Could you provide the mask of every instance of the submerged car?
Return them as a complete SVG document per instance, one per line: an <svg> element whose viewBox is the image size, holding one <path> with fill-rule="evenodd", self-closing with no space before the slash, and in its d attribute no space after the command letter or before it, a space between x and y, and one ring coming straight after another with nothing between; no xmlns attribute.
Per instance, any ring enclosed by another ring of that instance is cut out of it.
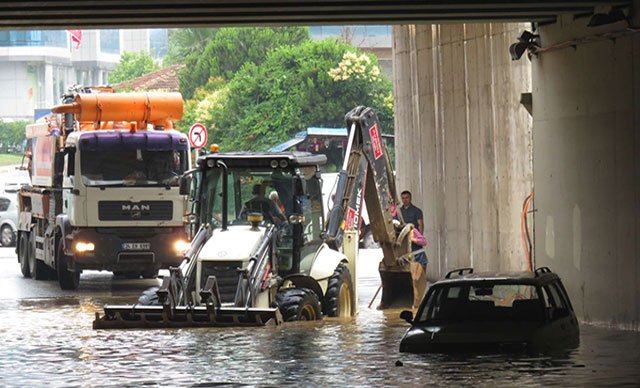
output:
<svg viewBox="0 0 640 388"><path fill-rule="evenodd" d="M506 273L474 273L472 268L457 269L448 273L445 278L433 284L420 305L414 319L412 311L403 311L400 317L411 324L400 343L400 352L418 353L460 351L515 351L520 350L543 352L577 347L579 343L579 326L571 303L560 278L547 267L541 267L532 272Z"/></svg>

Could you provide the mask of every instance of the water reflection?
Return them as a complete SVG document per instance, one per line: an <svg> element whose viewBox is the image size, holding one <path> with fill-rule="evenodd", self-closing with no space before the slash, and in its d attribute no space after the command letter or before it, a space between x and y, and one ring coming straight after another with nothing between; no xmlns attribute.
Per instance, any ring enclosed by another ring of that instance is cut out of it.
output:
<svg viewBox="0 0 640 388"><path fill-rule="evenodd" d="M360 315L352 320L326 319L321 322L303 322L263 328L140 330L95 331L90 328L95 313L105 303L123 303L123 298L91 297L0 301L0 385L27 386L47 382L53 386L209 386L218 384L241 385L339 385L360 386L383 385L560 385L583 386L637 384L640 380L640 333L615 331L582 325L581 346L573 351L541 357L522 354L498 355L416 355L398 353L398 343L408 324L398 318L399 311L382 312L366 308L370 298L360 297ZM375 289L366 291L372 296ZM404 365L396 366L398 359Z"/></svg>

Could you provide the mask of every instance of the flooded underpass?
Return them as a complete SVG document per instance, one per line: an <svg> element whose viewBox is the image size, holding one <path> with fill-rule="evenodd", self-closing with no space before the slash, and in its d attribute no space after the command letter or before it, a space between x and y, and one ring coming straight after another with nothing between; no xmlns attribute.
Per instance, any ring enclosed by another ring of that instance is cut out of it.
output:
<svg viewBox="0 0 640 388"><path fill-rule="evenodd" d="M53 386L204 386L224 384L255 385L322 385L345 386L394 385L496 385L519 386L555 385L572 386L639 385L640 381L640 333L599 328L582 324L580 347L566 354L539 356L521 354L499 355L407 355L398 352L398 343L408 324L398 318L399 311L378 311L367 307L379 284L374 265L369 265L360 272L360 313L352 320L326 319L319 322L284 324L278 327L150 330L92 330L91 325L95 315L105 303L133 303L141 291L154 281L119 281L102 272L83 275L81 289L74 295L0 300L0 386L30 386L47 384ZM3 295L11 294L16 285L26 286L35 282L20 277L15 260L1 259ZM53 290L55 282L41 282Z"/></svg>

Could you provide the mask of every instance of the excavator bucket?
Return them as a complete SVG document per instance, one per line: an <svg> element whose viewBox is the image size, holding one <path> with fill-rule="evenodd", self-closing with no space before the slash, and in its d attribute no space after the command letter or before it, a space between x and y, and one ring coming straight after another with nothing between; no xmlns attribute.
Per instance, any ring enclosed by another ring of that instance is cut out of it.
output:
<svg viewBox="0 0 640 388"><path fill-rule="evenodd" d="M103 316L96 312L96 318L93 323L93 329L162 328L211 327L279 325L283 321L281 313L278 308L230 307L222 306L216 276L209 276L205 285L200 291L201 305L194 305L191 300L187 299L188 292L184 292L186 283L180 268L170 268L171 276L163 279L162 285L157 291L158 305L139 304L127 306L109 305L105 306Z"/></svg>
<svg viewBox="0 0 640 388"><path fill-rule="evenodd" d="M282 316L278 308L268 308L264 309L256 308L228 307L200 306L143 306L137 305L129 306L107 305L104 309L105 313L102 317L96 311L96 318L93 323L93 329L160 328L211 327L240 326L254 326L279 325L282 321Z"/></svg>
<svg viewBox="0 0 640 388"><path fill-rule="evenodd" d="M412 277L410 271L391 271L380 268L380 273L382 284L381 308L390 309L411 308L413 303L414 293L412 281Z"/></svg>

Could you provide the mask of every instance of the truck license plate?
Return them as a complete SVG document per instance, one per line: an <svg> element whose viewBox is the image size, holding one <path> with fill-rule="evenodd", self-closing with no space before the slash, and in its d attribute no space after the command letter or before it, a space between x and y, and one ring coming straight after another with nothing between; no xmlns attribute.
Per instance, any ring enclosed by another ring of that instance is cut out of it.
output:
<svg viewBox="0 0 640 388"><path fill-rule="evenodd" d="M132 242L122 243L122 249L125 250L133 251L148 250L150 249L150 243L147 242L143 243Z"/></svg>

